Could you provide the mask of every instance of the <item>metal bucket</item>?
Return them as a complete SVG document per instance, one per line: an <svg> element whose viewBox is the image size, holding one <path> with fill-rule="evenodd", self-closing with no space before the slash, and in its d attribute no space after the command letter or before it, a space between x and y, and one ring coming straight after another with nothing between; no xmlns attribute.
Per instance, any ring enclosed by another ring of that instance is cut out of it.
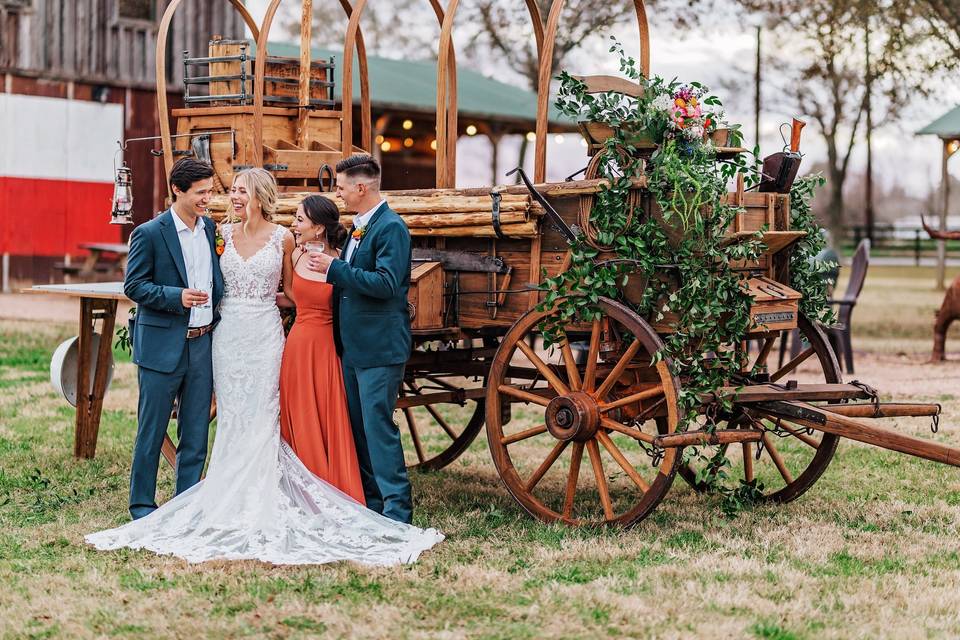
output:
<svg viewBox="0 0 960 640"><path fill-rule="evenodd" d="M75 336L66 340L59 345L52 356L50 368L51 382L55 390L67 400L72 406L77 407L77 391L78 369L80 357L79 348L79 337ZM92 393L101 337L98 333L93 333L91 343L89 386L87 393ZM113 377L114 369L113 354L110 350L105 390L108 389Z"/></svg>

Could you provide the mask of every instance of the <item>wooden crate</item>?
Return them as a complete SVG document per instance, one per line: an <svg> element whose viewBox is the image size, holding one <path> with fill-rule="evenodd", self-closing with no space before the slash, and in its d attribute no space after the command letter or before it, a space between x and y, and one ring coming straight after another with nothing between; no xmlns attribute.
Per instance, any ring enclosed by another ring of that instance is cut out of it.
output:
<svg viewBox="0 0 960 640"><path fill-rule="evenodd" d="M769 231L790 231L790 218L789 195L772 193L738 192L730 192L725 199L726 203L741 207L745 210L737 215L726 234L731 235L741 232L756 232L766 225Z"/></svg>
<svg viewBox="0 0 960 640"><path fill-rule="evenodd" d="M443 327L444 291L444 274L440 262L426 262L412 265L408 300L411 310L411 328L415 330L424 329L435 329Z"/></svg>
<svg viewBox="0 0 960 640"><path fill-rule="evenodd" d="M791 330L797 327L798 307L801 297L800 293L785 285L766 277L751 277L747 282L749 293L754 298L750 313L752 322L751 332L762 332Z"/></svg>

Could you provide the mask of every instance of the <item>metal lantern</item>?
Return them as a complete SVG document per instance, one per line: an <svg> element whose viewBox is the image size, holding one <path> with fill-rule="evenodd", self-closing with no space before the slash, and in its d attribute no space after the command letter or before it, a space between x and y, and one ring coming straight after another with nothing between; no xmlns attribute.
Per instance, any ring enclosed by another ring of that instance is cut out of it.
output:
<svg viewBox="0 0 960 640"><path fill-rule="evenodd" d="M133 224L132 212L133 206L132 181L132 171L124 161L122 166L116 169L115 186L112 203L112 211L111 224Z"/></svg>

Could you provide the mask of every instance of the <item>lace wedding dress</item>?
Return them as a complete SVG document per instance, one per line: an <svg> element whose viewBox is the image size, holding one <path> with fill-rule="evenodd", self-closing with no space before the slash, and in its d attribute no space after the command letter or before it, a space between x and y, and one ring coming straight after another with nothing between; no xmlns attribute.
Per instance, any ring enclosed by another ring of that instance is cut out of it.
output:
<svg viewBox="0 0 960 640"><path fill-rule="evenodd" d="M268 243L249 259L242 259L233 245L230 226L224 225L225 250L220 262L225 282L225 293L220 310L222 318L213 334L213 376L218 410L217 431L206 479L146 516L117 528L88 535L85 540L99 549L144 548L160 554L172 554L193 562L220 559L255 559L276 564L315 564L346 560L379 565L411 562L443 538L442 534L393 521L371 511L309 472L280 437L278 386L284 338L275 296L281 274L283 229L279 226Z"/></svg>

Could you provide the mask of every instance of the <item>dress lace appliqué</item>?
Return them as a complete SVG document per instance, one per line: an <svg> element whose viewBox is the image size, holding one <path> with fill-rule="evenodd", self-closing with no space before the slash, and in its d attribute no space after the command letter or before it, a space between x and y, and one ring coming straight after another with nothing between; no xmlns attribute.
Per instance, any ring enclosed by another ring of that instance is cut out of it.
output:
<svg viewBox="0 0 960 640"><path fill-rule="evenodd" d="M117 528L88 535L84 539L99 549L142 548L196 562L217 559L255 559L276 564L316 564L347 560L366 564L383 565L414 562L422 552L444 539L438 531L397 523L369 510L308 471L279 435L279 376L285 337L274 298L281 276L283 227L278 227L266 245L246 260L233 247L231 227L222 228L226 246L220 263L226 285L220 321L213 333L213 375L218 407L217 430L206 478L147 516Z"/></svg>

